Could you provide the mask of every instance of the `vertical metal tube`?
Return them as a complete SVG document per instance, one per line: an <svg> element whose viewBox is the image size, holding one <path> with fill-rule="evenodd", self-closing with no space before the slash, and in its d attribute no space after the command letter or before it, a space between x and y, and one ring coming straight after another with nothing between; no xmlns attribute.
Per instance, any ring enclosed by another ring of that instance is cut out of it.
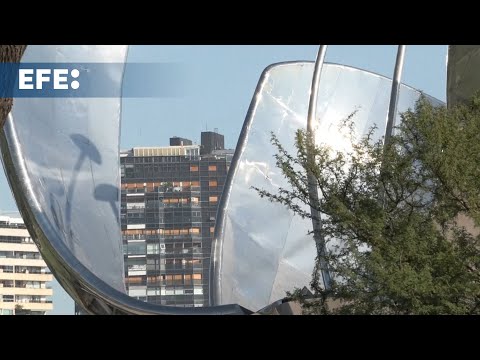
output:
<svg viewBox="0 0 480 360"><path fill-rule="evenodd" d="M392 85L389 108L388 112L387 121L384 144L387 145L391 137L395 123L395 119L397 110L397 106L401 81L402 74L403 70L404 60L406 45L399 45L398 47L395 67L393 80Z"/></svg>
<svg viewBox="0 0 480 360"><path fill-rule="evenodd" d="M317 254L319 265L319 269L321 273L324 286L326 290L330 289L331 279L328 269L328 265L325 258L325 242L322 230L321 214L318 210L319 206L319 200L317 182L315 176L311 170L307 171L308 187L314 239L316 244ZM314 69L311 87L307 120L308 162L313 165L316 161L312 151L315 145L315 123L319 85L320 85L321 73L327 48L327 45L321 45L318 51Z"/></svg>
<svg viewBox="0 0 480 360"><path fill-rule="evenodd" d="M390 141L393 132L393 128L395 125L395 121L397 110L397 106L401 81L401 78L403 70L404 58L406 46L404 45L399 45L397 50L397 54L391 91L389 107L387 117L387 124L384 139L384 150L386 149ZM380 204L385 205L385 192L383 189L380 191L379 198ZM384 162L382 162L381 174L383 171Z"/></svg>

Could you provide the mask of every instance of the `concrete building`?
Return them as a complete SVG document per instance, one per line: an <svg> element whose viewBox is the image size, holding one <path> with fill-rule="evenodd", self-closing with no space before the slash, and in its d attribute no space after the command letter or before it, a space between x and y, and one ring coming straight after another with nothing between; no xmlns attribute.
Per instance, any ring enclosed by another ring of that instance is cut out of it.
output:
<svg viewBox="0 0 480 360"><path fill-rule="evenodd" d="M192 145L192 141L191 140L175 136L170 138L170 146L187 146Z"/></svg>
<svg viewBox="0 0 480 360"><path fill-rule="evenodd" d="M22 314L35 315L44 315L47 311L51 311L53 307L51 299L53 291L49 284L54 279L46 264L42 259L37 247L31 238L21 218L13 218L5 216L0 216L0 315L18 315Z"/></svg>
<svg viewBox="0 0 480 360"><path fill-rule="evenodd" d="M224 150L224 135L220 134L216 131L213 132L207 131L201 133L201 155L212 154L213 151L220 150Z"/></svg>
<svg viewBox="0 0 480 360"><path fill-rule="evenodd" d="M183 306L205 306L208 302L208 287L211 244L216 218L217 208L232 158L233 150L200 155L200 145L188 145L151 148L135 148L121 153L121 171L122 179L121 202L121 219L124 249L126 285L129 295L141 300L164 305Z"/></svg>

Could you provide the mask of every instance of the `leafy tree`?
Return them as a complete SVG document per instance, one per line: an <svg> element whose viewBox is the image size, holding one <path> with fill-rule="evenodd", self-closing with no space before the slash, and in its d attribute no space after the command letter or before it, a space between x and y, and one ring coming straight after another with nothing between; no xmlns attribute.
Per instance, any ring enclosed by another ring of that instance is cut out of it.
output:
<svg viewBox="0 0 480 360"><path fill-rule="evenodd" d="M31 312L29 310L25 310L23 306L20 304L16 304L15 307L15 315L27 315Z"/></svg>
<svg viewBox="0 0 480 360"><path fill-rule="evenodd" d="M352 147L348 152L336 151L323 144L312 146L304 130L296 131L295 154L289 153L272 133L272 144L277 148L276 163L289 184L289 188L280 188L275 194L255 187L260 196L284 205L303 218L311 218L308 206L313 205L322 213L322 232L328 248L325 258L334 281L327 292L319 280L318 254L311 284L315 299L304 300L299 289L288 295L302 301L305 314L480 314L480 238L477 228L480 224L480 97L476 94L468 104L463 104L450 108L433 106L423 97L418 101L414 109L402 114L402 120L388 144L384 145L383 139L374 140L374 127L362 138L357 139L353 130L354 114L341 124L347 131ZM314 174L321 199L318 204L310 204L307 176L309 170ZM313 151L314 157L307 156L308 150Z"/></svg>

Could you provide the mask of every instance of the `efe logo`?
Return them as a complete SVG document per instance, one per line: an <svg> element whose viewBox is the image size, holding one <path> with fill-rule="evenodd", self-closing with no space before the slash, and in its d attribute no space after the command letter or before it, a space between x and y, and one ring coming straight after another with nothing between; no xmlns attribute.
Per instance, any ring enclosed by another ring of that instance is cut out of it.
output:
<svg viewBox="0 0 480 360"><path fill-rule="evenodd" d="M51 69L19 69L19 90L43 90L43 84L53 82L53 90L68 90L70 84L70 88L75 90L79 88L80 84L78 80L74 80L69 84L68 80L69 70L67 69L53 69L53 77ZM79 70L75 69L71 69L70 76L75 79L79 77Z"/></svg>

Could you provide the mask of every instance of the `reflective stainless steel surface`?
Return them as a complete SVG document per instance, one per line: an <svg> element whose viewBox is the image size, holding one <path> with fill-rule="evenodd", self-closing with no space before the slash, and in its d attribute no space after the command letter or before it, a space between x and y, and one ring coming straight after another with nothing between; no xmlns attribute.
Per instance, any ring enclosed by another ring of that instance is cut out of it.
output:
<svg viewBox="0 0 480 360"><path fill-rule="evenodd" d="M90 98L17 98L12 112L15 135L19 140L31 189L36 192L35 207L42 212L43 216L52 222L52 229L79 262L99 278L119 291L125 292L123 262L123 253L119 223L119 197L118 186L120 182L119 163L119 142L121 98L100 99ZM124 63L128 46L33 46L28 47L21 62L101 62ZM123 69L112 67L108 87L121 93Z"/></svg>
<svg viewBox="0 0 480 360"><path fill-rule="evenodd" d="M43 257L56 278L77 303L89 313L107 314L245 314L244 310L234 304L212 308L178 308L153 305L130 298L125 294L122 241L119 222L119 138L121 102L119 98L15 98L14 107L0 136L2 158L7 177L22 216ZM33 46L28 47L22 62L87 62L124 63L128 46ZM116 66L109 72L109 88L121 90L123 70Z"/></svg>
<svg viewBox="0 0 480 360"><path fill-rule="evenodd" d="M480 90L480 45L449 45L448 53L447 76L447 102L449 106L468 100L474 93Z"/></svg>
<svg viewBox="0 0 480 360"><path fill-rule="evenodd" d="M287 150L294 152L294 134L296 130L306 128L310 86L312 81L313 62L295 62L273 65L266 69L262 75L242 130L220 205L215 235L214 260L212 264L212 304L237 303L254 311L284 297L286 292L309 285L312 273L316 251L312 236L307 234L312 225L307 219L302 220L284 207L259 198L252 185L274 192L280 187L289 187L275 165L274 148L270 143L270 131L274 132ZM385 135L392 81L382 76L346 66L333 64L324 64L322 73L317 105L316 144L328 144L337 150L349 150L349 144L338 127L341 121L356 110L355 127L357 134L364 134L373 124L377 125L376 137ZM397 106L398 113L413 107L421 93L401 84ZM435 103L441 102L430 98Z"/></svg>
<svg viewBox="0 0 480 360"><path fill-rule="evenodd" d="M155 305L135 300L125 294L123 282L123 259L119 221L119 129L121 102L119 98L100 99L70 98L16 99L14 108L0 136L3 163L9 183L25 222L42 255L57 279L77 303L91 314L245 314L250 312L238 305L220 305L237 303L252 310L258 310L285 296L285 291L309 285L316 252L314 240L308 233L312 226L310 221L300 219L283 207L261 199L250 187L254 185L272 191L287 184L274 164L274 147L270 143L270 131L274 132L287 150L293 151L294 131L306 128L310 89L312 82L313 62L295 62L271 65L262 74L244 124L220 205L211 266L211 305L219 305L205 308L180 308ZM349 148L338 127L339 122L358 108L355 119L356 131L363 135L374 122L378 125L378 137L385 133L391 80L378 75L341 65L325 64L322 70L316 112L319 121L314 127L316 144L326 143L338 150ZM22 62L124 62L127 46L32 46L28 47ZM417 90L401 85L397 111L403 111L412 106L419 96ZM123 70L113 66L109 81L112 87L121 88Z"/></svg>

